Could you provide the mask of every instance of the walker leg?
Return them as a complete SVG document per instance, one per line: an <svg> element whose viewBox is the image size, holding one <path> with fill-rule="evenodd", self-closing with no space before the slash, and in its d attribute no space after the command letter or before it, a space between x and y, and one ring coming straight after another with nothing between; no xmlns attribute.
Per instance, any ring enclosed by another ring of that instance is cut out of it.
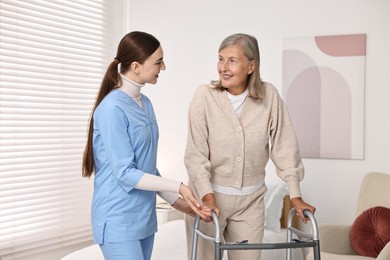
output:
<svg viewBox="0 0 390 260"><path fill-rule="evenodd" d="M192 245L191 260L196 260L197 256L197 252L198 238L198 234L199 233L195 232L199 227L199 220L200 222L199 216L196 216L194 222L194 227L193 238Z"/></svg>
<svg viewBox="0 0 390 260"><path fill-rule="evenodd" d="M319 240L315 240L313 241L317 244L316 245L313 249L314 257L315 260L319 260L321 259L320 252L320 247Z"/></svg>
<svg viewBox="0 0 390 260"><path fill-rule="evenodd" d="M223 259L221 257L221 243L219 242L220 243L215 243L215 260L219 260Z"/></svg>

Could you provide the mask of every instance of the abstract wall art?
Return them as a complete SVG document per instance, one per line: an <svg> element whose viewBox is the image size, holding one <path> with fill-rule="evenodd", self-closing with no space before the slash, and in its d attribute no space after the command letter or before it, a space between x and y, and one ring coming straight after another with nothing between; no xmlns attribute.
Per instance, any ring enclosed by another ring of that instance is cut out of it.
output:
<svg viewBox="0 0 390 260"><path fill-rule="evenodd" d="M290 38L283 39L283 83L282 96L289 110L296 132L302 157L307 158L356 159L364 159L364 100L365 78L366 34L350 34L348 35L338 35Z"/></svg>

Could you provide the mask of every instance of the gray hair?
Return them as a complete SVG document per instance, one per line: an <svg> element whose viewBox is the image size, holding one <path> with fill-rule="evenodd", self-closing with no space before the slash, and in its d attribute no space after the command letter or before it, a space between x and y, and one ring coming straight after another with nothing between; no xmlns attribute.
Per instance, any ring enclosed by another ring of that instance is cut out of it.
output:
<svg viewBox="0 0 390 260"><path fill-rule="evenodd" d="M246 34L240 33L236 33L225 38L220 45L219 52L226 48L230 46L235 45L239 46L249 61L254 61L255 66L255 70L249 75L249 79L246 87L249 89L249 96L256 99L263 99L265 92L264 88L263 83L260 76L260 54L257 39L253 36ZM212 85L221 90L226 90L222 85L220 80L214 80L210 82Z"/></svg>

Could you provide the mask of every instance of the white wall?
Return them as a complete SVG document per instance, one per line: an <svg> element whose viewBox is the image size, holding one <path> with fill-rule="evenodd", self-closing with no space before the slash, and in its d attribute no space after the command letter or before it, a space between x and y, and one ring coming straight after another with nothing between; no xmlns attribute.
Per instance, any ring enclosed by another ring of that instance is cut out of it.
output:
<svg viewBox="0 0 390 260"><path fill-rule="evenodd" d="M248 33L257 37L260 45L261 57L261 73L264 80L271 82L281 91L282 63L281 43L284 37L367 33L367 39L365 121L365 160L304 159L307 175L301 185L305 200L315 205L318 210L316 215L319 222L348 223L354 220L357 195L362 176L371 171L390 172L390 139L388 135L390 131L390 105L388 101L390 94L390 35L389 26L390 0L369 0L320 1L298 0L260 0L256 1L244 0L208 0L186 1L178 0L156 1L145 0L143 1L128 1L129 9L128 16L125 20L131 30L143 30L153 34L161 41L165 54L167 70L161 73L158 84L154 86L146 86L143 92L151 98L155 108L160 128L159 165L160 171L167 177L183 180L187 179L183 159L187 132L186 123L188 106L194 91L199 85L217 77L216 68L217 50L220 43L226 36L238 32ZM278 182L271 165L266 179L270 182Z"/></svg>

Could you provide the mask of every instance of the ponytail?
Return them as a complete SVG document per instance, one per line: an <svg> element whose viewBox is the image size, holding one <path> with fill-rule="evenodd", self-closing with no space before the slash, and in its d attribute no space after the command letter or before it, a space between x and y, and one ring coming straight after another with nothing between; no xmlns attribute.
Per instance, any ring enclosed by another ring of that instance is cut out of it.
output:
<svg viewBox="0 0 390 260"><path fill-rule="evenodd" d="M118 69L119 60L116 57L112 63L109 66L102 81L99 92L90 116L88 132L87 141L85 149L83 154L82 169L82 176L89 178L92 174L94 170L93 147L92 145L93 141L93 124L94 126L93 114L98 105L99 105L106 95L116 88L117 85L120 85L120 79Z"/></svg>

